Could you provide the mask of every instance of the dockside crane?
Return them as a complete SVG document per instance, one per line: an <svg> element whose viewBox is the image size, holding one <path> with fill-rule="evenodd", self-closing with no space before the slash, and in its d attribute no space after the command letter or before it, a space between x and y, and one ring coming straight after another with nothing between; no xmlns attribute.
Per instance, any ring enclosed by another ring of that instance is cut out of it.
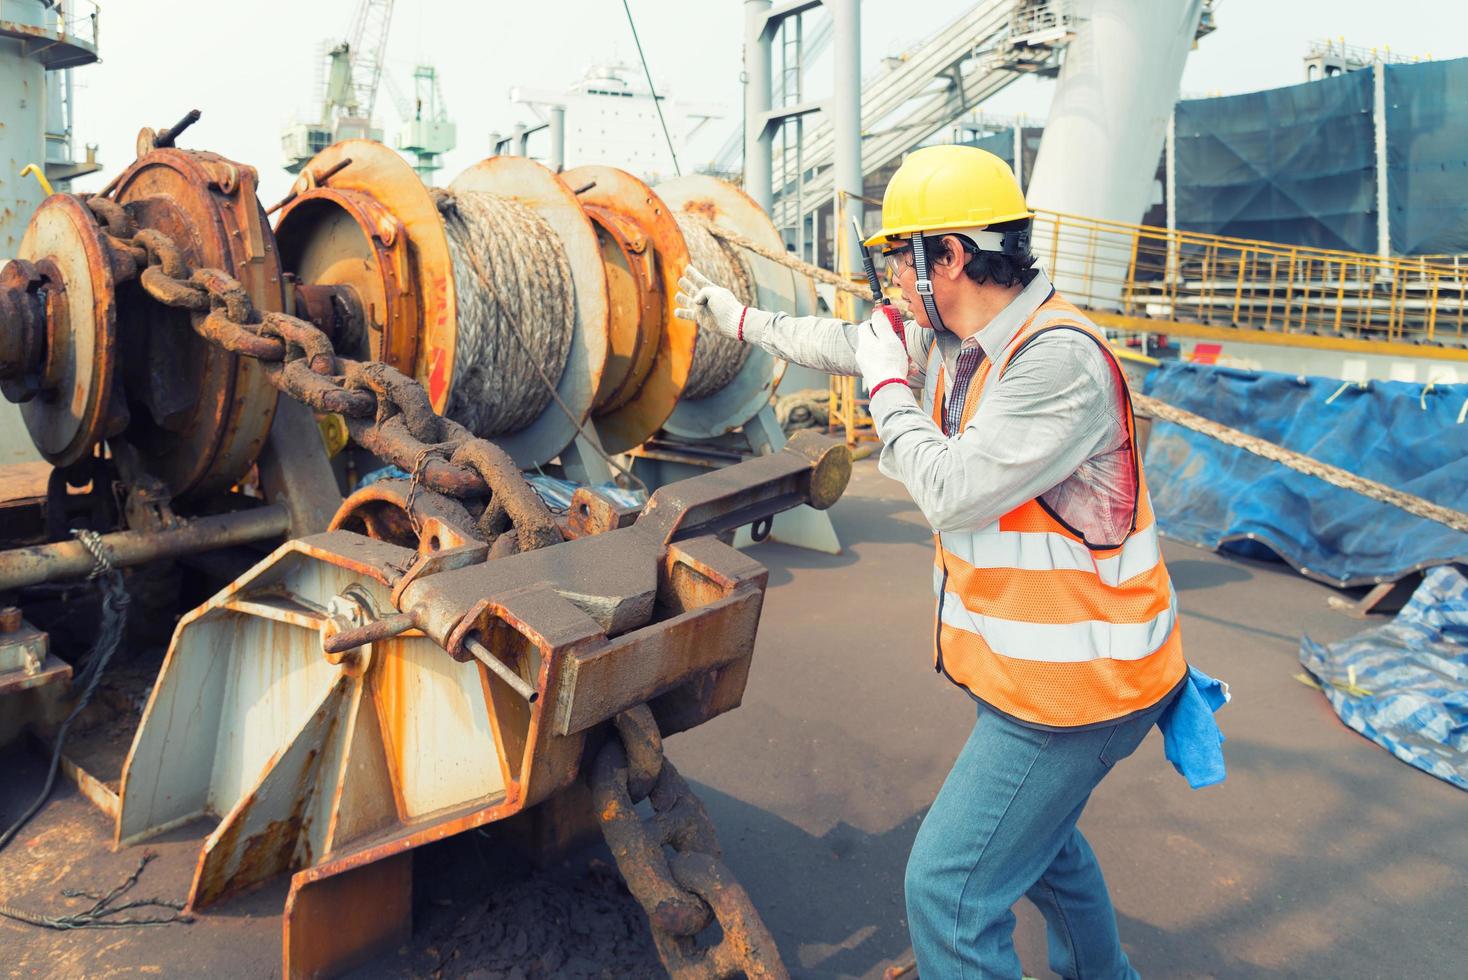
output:
<svg viewBox="0 0 1468 980"><path fill-rule="evenodd" d="M441 156L456 146L456 126L449 118L435 67L419 63L413 71L414 91L411 98L401 90L390 72L385 78L402 123L395 140L396 149L415 155L414 168L426 183L431 184L433 174L443 167Z"/></svg>
<svg viewBox="0 0 1468 980"><path fill-rule="evenodd" d="M288 172L297 173L317 153L333 143L346 139L363 138L381 141L384 132L372 123L378 87L381 80L394 0L361 0L346 38L326 52L326 68L321 85L320 109L314 122L292 122L281 134Z"/></svg>

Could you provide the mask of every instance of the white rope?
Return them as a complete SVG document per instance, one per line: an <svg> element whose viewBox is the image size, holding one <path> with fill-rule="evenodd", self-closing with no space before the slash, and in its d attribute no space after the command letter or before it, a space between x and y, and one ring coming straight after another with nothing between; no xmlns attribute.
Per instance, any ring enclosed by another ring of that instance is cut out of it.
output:
<svg viewBox="0 0 1468 980"><path fill-rule="evenodd" d="M744 306L755 306L757 300L753 278L741 256L710 233L708 224L681 212L676 217L688 248L691 262L715 283L727 286ZM732 381L749 356L749 346L734 338L700 328L683 397L687 399L704 398L722 389Z"/></svg>
<svg viewBox="0 0 1468 980"><path fill-rule="evenodd" d="M1418 517L1436 522L1456 531L1468 533L1468 514L1377 482L1245 433L1144 395L1133 393L1131 397L1137 413L1171 422L1200 433L1224 444L1239 448L1335 486L1390 505Z"/></svg>
<svg viewBox="0 0 1468 980"><path fill-rule="evenodd" d="M553 228L538 213L517 201L492 194L431 189L444 221L455 279L458 327L452 384L446 414L482 437L510 434L527 428L549 404L554 390L542 378L558 384L568 358L575 322L575 304L571 269L563 247Z"/></svg>

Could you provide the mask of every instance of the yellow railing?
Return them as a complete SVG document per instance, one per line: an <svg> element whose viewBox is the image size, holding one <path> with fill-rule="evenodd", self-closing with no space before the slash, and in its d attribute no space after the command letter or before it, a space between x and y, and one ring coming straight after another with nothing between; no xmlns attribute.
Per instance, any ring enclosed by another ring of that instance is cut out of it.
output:
<svg viewBox="0 0 1468 980"><path fill-rule="evenodd" d="M1179 231L1037 210L1031 247L1065 296L1083 307L1133 318L1308 336L1459 347L1463 341L1468 297L1468 266L1443 257L1395 258Z"/></svg>

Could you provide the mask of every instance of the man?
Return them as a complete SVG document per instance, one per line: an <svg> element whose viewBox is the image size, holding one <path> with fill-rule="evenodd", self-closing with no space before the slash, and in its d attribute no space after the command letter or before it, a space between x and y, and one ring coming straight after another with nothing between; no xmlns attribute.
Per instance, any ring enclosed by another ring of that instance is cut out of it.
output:
<svg viewBox="0 0 1468 980"><path fill-rule="evenodd" d="M748 309L691 266L680 284L677 315L822 372L862 376L883 448L879 470L903 483L936 533L934 669L977 700L979 719L916 836L905 879L909 926L923 978L1019 977L1011 908L1023 895L1038 905L1048 924L1050 966L1063 977L1136 977L1119 941L1113 909L1097 860L1076 825L1091 792L1117 761L1131 754L1173 703L1198 697L1181 649L1175 596L1162 557L1138 452L1126 379L1098 329L1053 289L1029 252L1030 212L1009 166L991 154L971 147L935 146L910 153L885 190L881 230L865 244L883 246L888 272L915 314L902 339L883 314L861 324ZM1207 752L1212 705L1191 716L1195 747Z"/></svg>

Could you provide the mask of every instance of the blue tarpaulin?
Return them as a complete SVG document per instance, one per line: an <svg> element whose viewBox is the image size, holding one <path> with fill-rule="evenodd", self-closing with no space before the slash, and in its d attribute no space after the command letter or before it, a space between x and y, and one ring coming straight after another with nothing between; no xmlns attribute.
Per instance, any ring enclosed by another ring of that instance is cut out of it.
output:
<svg viewBox="0 0 1468 980"><path fill-rule="evenodd" d="M1413 571L1453 561L1468 561L1468 535L1301 473L1160 419L1153 425L1144 462L1159 527L1166 536L1213 549L1223 548L1262 558L1261 547L1313 578L1340 586L1393 581ZM1148 374L1143 390L1165 402L1358 475L1455 509L1468 509L1468 425L1459 421L1468 397L1468 385L1438 385L1372 381L1365 389L1336 380L1166 362Z"/></svg>
<svg viewBox="0 0 1468 980"><path fill-rule="evenodd" d="M1445 566L1430 571L1396 619L1336 644L1324 645L1302 638L1300 661L1315 678L1341 719L1351 728L1379 744L1404 761L1464 789L1468 789L1468 580L1457 567Z"/></svg>

